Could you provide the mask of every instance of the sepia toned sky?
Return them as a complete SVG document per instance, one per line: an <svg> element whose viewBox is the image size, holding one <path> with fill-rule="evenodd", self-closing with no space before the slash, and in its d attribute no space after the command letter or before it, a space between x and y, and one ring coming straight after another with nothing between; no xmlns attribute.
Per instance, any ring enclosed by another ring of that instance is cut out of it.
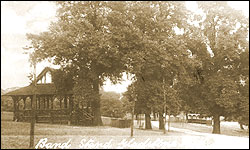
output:
<svg viewBox="0 0 250 150"><path fill-rule="evenodd" d="M11 87L20 87L25 86L29 84L29 80L27 77L31 71L28 60L28 55L23 54L24 50L22 49L29 43L26 39L26 33L38 33L47 29L49 22L55 19L56 9L56 5L52 2L38 2L32 1L30 2L26 1L22 2L16 1L8 1L2 2L1 0L1 88L4 89ZM42 67L38 67L37 72L40 73Z"/></svg>
<svg viewBox="0 0 250 150"><path fill-rule="evenodd" d="M31 73L32 70L28 61L29 58L27 54L23 54L23 47L29 44L25 37L26 33L37 33L41 32L46 31L51 21L55 20L56 11L56 7L55 2L41 1L1 1L1 88L4 89L12 87L21 87L29 85L29 80L27 76ZM105 91L115 91L119 93L126 91L126 87L132 82L126 80L126 76L124 74L124 79L125 81L120 84L112 85L108 80L104 88ZM233 1L227 3L235 9L242 10L245 15L249 17L249 1L231 2ZM196 2L185 2L188 9L198 12ZM45 63L41 63L37 65L37 75L41 72L44 67L49 66L51 67L51 64Z"/></svg>

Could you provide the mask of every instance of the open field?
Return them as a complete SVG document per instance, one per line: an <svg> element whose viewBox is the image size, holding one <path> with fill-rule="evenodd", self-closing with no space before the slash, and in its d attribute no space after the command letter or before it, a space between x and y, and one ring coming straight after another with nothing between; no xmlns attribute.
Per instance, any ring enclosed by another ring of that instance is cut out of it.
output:
<svg viewBox="0 0 250 150"><path fill-rule="evenodd" d="M157 125L155 122L151 122L154 128L153 130L144 130L134 129L134 138L130 138L130 128L115 128L106 126L98 127L89 127L73 126L50 124L36 124L35 129L35 146L39 141L40 139L47 138L48 142L57 143L62 143L71 140L70 143L71 144L70 148L116 148L249 148L249 136L240 137L236 136L216 135L208 133L198 132L193 130L187 129L190 127L186 125L183 129L173 124L172 131L164 135L161 131L156 129ZM12 122L12 113L2 112L1 115L1 149L10 148L28 148L29 144L29 134L30 124L21 122ZM109 147L102 147L100 143L110 142L110 145L105 145ZM92 139L92 144L85 144ZM129 143L125 144L125 142L132 140L130 144ZM81 139L82 141L84 145L81 145ZM134 142L138 143L133 145L133 141ZM95 145L99 142L99 146ZM146 144L151 142L152 143L148 145ZM198 125L196 128L200 128ZM203 128L199 129L203 131ZM156 142L157 144L151 144Z"/></svg>

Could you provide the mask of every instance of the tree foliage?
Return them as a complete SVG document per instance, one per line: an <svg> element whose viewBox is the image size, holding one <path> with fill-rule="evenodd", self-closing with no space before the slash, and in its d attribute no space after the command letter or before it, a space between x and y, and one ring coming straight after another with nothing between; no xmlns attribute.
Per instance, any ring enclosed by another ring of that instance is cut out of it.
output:
<svg viewBox="0 0 250 150"><path fill-rule="evenodd" d="M73 76L74 82L73 90L76 97L88 100L92 100L92 105L94 108L95 116L94 125L102 125L100 115L100 101L99 88L107 78L114 82L118 81L126 67L121 59L127 51L123 48L120 49L116 39L122 34L118 34L118 30L115 27L118 21L117 16L113 15L118 11L115 9L123 3L93 2L57 2L59 8L57 12L57 21L51 24L48 32L43 32L38 35L30 34L27 35L28 39L31 40L31 47L34 51L35 55L40 61L49 58L53 58L54 64L59 65L63 68L70 68L70 70L74 72Z"/></svg>
<svg viewBox="0 0 250 150"><path fill-rule="evenodd" d="M192 96L185 99L196 107L200 109L199 112L205 113L214 117L223 115L224 116L230 115L238 113L237 108L240 102L241 94L239 91L240 75L236 70L240 68L241 54L248 50L247 32L249 24L247 20L243 15L229 7L225 2L199 2L199 7L204 11L204 16L199 17L197 20L200 24L195 27L188 27L185 34L187 39L189 42L189 49L192 53L194 59L200 64L193 73L196 84L192 85L185 89ZM214 126L213 133L220 133L219 126Z"/></svg>
<svg viewBox="0 0 250 150"><path fill-rule="evenodd" d="M242 14L228 6L226 2L197 2L203 13L198 15L186 10L184 2L91 2L64 1L66 2L58 2L57 21L52 23L48 32L43 32L38 35L28 34L27 38L32 42L30 48L34 50L31 59L35 58L39 61L52 59L54 64L60 65L63 71L57 75L65 78L55 81L59 91L68 90L73 90L75 99L86 102L91 102L94 107L95 124L100 126L100 95L99 88L108 77L114 84L120 81L123 72L134 74L134 83L128 87L128 91L124 94L127 104L137 99L135 112L148 114L153 110L162 113L165 103L169 113L175 115L182 109L187 112L195 112L213 116L215 120L220 116L234 116L241 122L245 122L250 119L245 113L249 113L249 99L249 54L249 43L246 39L248 35L249 21ZM112 103L120 108L123 104L108 99L104 104ZM219 133L219 125L216 121L214 133ZM178 34L175 30L181 30L184 34ZM69 85L65 89L63 85ZM105 111L109 111L107 106Z"/></svg>

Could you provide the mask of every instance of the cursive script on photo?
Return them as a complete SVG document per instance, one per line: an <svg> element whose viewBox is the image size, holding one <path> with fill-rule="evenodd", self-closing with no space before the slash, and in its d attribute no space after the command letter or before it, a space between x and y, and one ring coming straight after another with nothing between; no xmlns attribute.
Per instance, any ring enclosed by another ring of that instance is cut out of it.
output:
<svg viewBox="0 0 250 150"><path fill-rule="evenodd" d="M69 149L71 146L70 141L71 143L71 139L70 138L67 142L63 143L52 143L48 142L48 139L47 138L43 138L42 140L41 138L35 147L35 149L41 148L46 149Z"/></svg>
<svg viewBox="0 0 250 150"><path fill-rule="evenodd" d="M159 148L176 147L178 143L174 142L167 142L159 138L158 138L155 140L150 140L149 138L144 141L136 142L135 138L131 138L133 139L122 139L122 140L117 142L112 139L106 142L100 142L93 139L82 139L79 144L79 148L82 149L104 149L117 148L121 149L128 148L148 148L152 149L155 148ZM40 139L40 140L35 147L36 149L40 148L47 149L69 149L71 146L71 139L68 140L68 141L60 143L54 143L48 142L48 139L46 138L42 138L44 139Z"/></svg>

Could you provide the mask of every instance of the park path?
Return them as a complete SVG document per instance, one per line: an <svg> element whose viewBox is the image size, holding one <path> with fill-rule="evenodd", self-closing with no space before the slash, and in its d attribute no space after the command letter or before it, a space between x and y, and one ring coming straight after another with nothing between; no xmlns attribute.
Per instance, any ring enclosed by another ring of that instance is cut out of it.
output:
<svg viewBox="0 0 250 150"><path fill-rule="evenodd" d="M206 148L214 148L239 149L249 149L249 137L241 137L224 135L207 133L198 132L187 129L178 128L174 127L170 127L170 131L180 132L185 134L186 136L183 137L182 142L183 140L182 144L187 144L188 148L190 145L191 144L195 144L195 147ZM153 129L154 127L158 128L159 124L159 122L157 121L151 121ZM206 145L201 145L201 143L206 143Z"/></svg>

